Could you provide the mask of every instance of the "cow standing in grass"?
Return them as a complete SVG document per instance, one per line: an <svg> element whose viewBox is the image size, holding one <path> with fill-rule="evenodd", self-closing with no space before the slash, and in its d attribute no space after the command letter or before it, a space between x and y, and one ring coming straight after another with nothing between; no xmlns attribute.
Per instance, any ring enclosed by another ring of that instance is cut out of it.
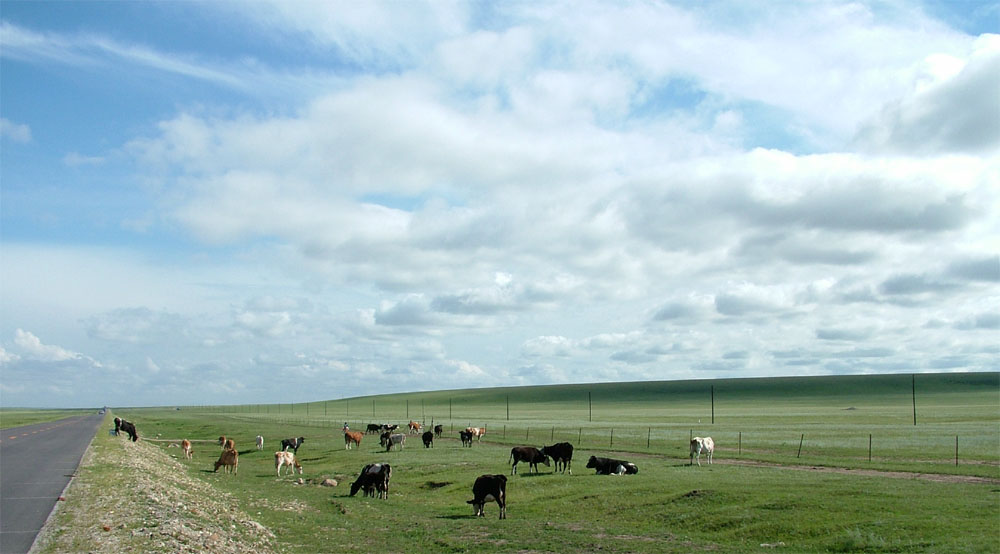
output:
<svg viewBox="0 0 1000 554"><path fill-rule="evenodd" d="M345 443L345 449L351 449L352 445L353 444L359 447L361 442L364 435L360 432L345 431L344 435Z"/></svg>
<svg viewBox="0 0 1000 554"><path fill-rule="evenodd" d="M484 507L486 502L496 501L499 507L500 512L499 519L506 519L506 487L507 477L503 475L498 474L496 475L483 475L477 478L474 484L473 489L474 498L466 502L472 505L476 516L481 517L485 517Z"/></svg>
<svg viewBox="0 0 1000 554"><path fill-rule="evenodd" d="M511 449L511 453L509 458L509 462L513 461L511 473L512 475L516 474L516 468L518 463L522 461L529 463L529 474L533 468L536 474L538 471L538 463L543 463L547 468L550 464L548 457L535 447L525 446L519 446Z"/></svg>
<svg viewBox="0 0 1000 554"><path fill-rule="evenodd" d="M541 449L541 453L551 457L555 464L554 471L560 471L560 463L563 472L567 472L572 475L571 465L574 447L568 441L549 446L546 446Z"/></svg>
<svg viewBox="0 0 1000 554"><path fill-rule="evenodd" d="M705 452L709 464L713 464L714 442L711 437L693 437L690 442L690 458L689 465L693 465L696 459L698 465L701 466L700 461L701 454Z"/></svg>

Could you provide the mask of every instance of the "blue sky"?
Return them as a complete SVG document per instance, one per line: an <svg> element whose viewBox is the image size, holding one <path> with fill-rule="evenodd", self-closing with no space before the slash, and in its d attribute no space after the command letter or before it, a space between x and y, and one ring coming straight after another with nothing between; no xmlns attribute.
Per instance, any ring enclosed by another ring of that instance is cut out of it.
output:
<svg viewBox="0 0 1000 554"><path fill-rule="evenodd" d="M997 2L816 2L331 3L263 2L3 2L0 33L0 403L9 407L291 402L400 391L506 385L783 375L997 370L1000 292L1000 23Z"/></svg>

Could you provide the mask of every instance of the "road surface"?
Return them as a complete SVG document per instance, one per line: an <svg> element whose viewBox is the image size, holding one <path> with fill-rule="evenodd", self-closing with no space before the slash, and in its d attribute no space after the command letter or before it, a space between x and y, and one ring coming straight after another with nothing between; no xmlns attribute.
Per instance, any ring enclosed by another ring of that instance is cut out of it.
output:
<svg viewBox="0 0 1000 554"><path fill-rule="evenodd" d="M0 430L0 554L11 554L28 552L42 526L80 464L82 457L104 416L95 414L69 418L56 421Z"/></svg>

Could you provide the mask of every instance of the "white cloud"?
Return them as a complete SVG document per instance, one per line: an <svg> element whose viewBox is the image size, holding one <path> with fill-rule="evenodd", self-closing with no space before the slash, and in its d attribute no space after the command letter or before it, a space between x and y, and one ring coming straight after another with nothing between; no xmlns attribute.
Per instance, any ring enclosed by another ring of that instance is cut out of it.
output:
<svg viewBox="0 0 1000 554"><path fill-rule="evenodd" d="M0 137L2 137L18 143L28 143L32 141L32 136L30 126L23 124L19 124L11 121L6 118L0 118Z"/></svg>
<svg viewBox="0 0 1000 554"><path fill-rule="evenodd" d="M31 333L17 328L14 338L14 344L18 346L25 357L42 361L57 362L82 358L81 354L53 345L46 345L42 343L40 339Z"/></svg>

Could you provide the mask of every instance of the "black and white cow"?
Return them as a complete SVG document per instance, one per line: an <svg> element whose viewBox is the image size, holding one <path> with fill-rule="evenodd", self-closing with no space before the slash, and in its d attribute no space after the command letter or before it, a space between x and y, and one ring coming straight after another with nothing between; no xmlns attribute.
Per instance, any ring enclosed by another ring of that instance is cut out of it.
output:
<svg viewBox="0 0 1000 554"><path fill-rule="evenodd" d="M385 463L378 463L365 465L362 470L357 479L351 486L350 496L355 496L358 490L364 490L364 496L376 497L383 499L387 499L389 483L391 476L391 468L389 464Z"/></svg>
<svg viewBox="0 0 1000 554"><path fill-rule="evenodd" d="M463 430L459 432L463 447L464 446L472 447L472 432Z"/></svg>
<svg viewBox="0 0 1000 554"><path fill-rule="evenodd" d="M588 468L592 468L596 470L596 474L606 475L615 474L634 474L638 473L638 469L635 464L627 461L600 457L591 456L586 466Z"/></svg>
<svg viewBox="0 0 1000 554"><path fill-rule="evenodd" d="M281 442L281 447L282 451L287 451L290 447L297 455L297 449L301 446L304 441L304 437L299 437L297 438L293 438L283 439Z"/></svg>
<svg viewBox="0 0 1000 554"><path fill-rule="evenodd" d="M473 489L474 499L466 501L473 506L475 515L481 517L485 517L484 506L486 502L496 501L500 510L500 514L499 519L506 519L506 487L507 477L503 475L498 474L496 475L483 475L477 478L474 484Z"/></svg>
<svg viewBox="0 0 1000 554"><path fill-rule="evenodd" d="M560 464L564 473L568 470L570 475L572 474L571 465L574 447L568 441L549 446L546 446L541 449L541 453L552 458L555 463L554 471L560 471Z"/></svg>
<svg viewBox="0 0 1000 554"><path fill-rule="evenodd" d="M434 434L429 431L422 433L422 440L425 448L429 448L433 447Z"/></svg>
<svg viewBox="0 0 1000 554"><path fill-rule="evenodd" d="M518 463L522 461L529 463L529 474L532 468L538 473L537 463L543 463L547 468L550 464L548 457L536 448L528 446L519 446L512 448L509 461L513 461L511 475L516 474L516 468Z"/></svg>

